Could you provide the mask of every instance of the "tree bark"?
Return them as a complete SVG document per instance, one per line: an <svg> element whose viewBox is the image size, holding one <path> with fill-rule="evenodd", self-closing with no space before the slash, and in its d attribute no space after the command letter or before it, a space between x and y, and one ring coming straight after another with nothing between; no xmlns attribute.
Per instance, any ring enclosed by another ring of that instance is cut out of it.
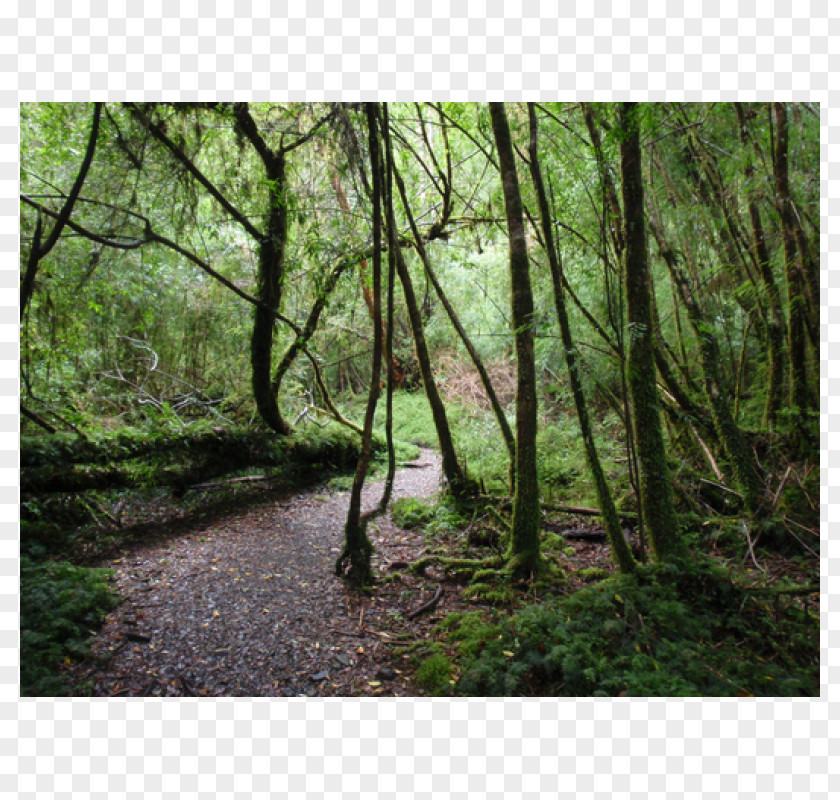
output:
<svg viewBox="0 0 840 800"><path fill-rule="evenodd" d="M390 365L386 385L386 412L385 429L388 464L381 498L377 509L379 513L384 513L391 499L396 471L396 459L393 432L393 393L402 383L404 375L393 352L395 283L396 277L396 253L398 246L394 208L393 183L393 158L389 127L389 115L387 103L383 103L379 118L385 150L385 158L384 171L385 175L384 190L387 240L388 244L387 257L388 264L385 333L385 362Z"/></svg>
<svg viewBox="0 0 840 800"><path fill-rule="evenodd" d="M628 331L628 376L635 443L640 465L640 510L656 559L662 561L677 555L682 548L678 535L677 519L661 424L655 364L650 294L652 290L649 270L645 222L638 110L636 103L622 103L618 109L622 132L620 148L625 251L623 265L623 275Z"/></svg>
<svg viewBox="0 0 840 800"><path fill-rule="evenodd" d="M540 570L542 565L539 536L540 514L536 443L537 423L537 400L534 355L534 309L521 198L509 126L503 103L490 103L490 110L493 132L499 157L499 166L507 217L511 284L511 309L517 365L516 422L516 481L512 525L508 557L511 571L516 578L527 578Z"/></svg>
<svg viewBox="0 0 840 800"><path fill-rule="evenodd" d="M346 578L353 585L361 587L370 584L373 580L371 561L373 546L366 533L367 519L361 515L361 496L371 456L374 417L379 396L383 348L381 294L381 247L382 233L381 206L382 190L376 103L367 103L366 108L373 187L373 241L374 245L372 278L373 310L372 320L374 337L371 371L371 379L364 421L361 448L351 493L349 508L344 530L345 536L344 546L335 564L335 574Z"/></svg>
<svg viewBox="0 0 840 800"><path fill-rule="evenodd" d="M775 201L781 221L785 268L788 296L788 325L790 360L790 403L795 415L795 423L802 433L806 428L806 414L811 406L807 380L806 355L806 337L807 312L802 273L798 260L788 174L788 148L787 111L784 103L773 103L773 112L776 129L774 157Z"/></svg>
<svg viewBox="0 0 840 800"><path fill-rule="evenodd" d="M419 368L425 392L430 406L442 456L442 469L447 482L454 496L463 497L470 494L470 484L458 461L444 404L435 382L427 343L425 337L422 318L408 267L401 249L396 251L396 267L403 290Z"/></svg>

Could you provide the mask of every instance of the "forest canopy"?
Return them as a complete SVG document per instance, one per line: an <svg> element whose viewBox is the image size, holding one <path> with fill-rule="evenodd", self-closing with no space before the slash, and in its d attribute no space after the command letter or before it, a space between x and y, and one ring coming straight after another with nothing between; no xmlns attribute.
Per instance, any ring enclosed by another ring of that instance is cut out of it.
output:
<svg viewBox="0 0 840 800"><path fill-rule="evenodd" d="M810 561L801 585L816 583L819 336L819 106L807 103L125 103L21 103L21 374L22 554L28 562L77 555L67 526L116 524L121 494L139 486L164 487L175 496L250 468L291 471L293 463L310 461L309 478L334 469L354 474L335 575L362 589L375 583L369 525L389 504L396 466L413 443L439 449L446 492L467 520L486 515L498 529L493 552L431 553L418 568L471 569L491 596L505 586L561 581L544 524L553 512L599 517L613 569L629 580L647 562L671 568L731 541L730 561L758 567L757 548ZM384 494L375 511L362 511L361 491L376 462L385 477Z"/></svg>

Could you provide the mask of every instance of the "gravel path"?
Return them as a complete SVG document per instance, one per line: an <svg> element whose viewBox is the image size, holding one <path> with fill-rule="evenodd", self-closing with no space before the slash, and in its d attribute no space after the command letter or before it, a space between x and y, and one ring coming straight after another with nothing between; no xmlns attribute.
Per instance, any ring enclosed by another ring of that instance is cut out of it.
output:
<svg viewBox="0 0 840 800"><path fill-rule="evenodd" d="M381 585L371 598L350 592L332 569L341 546L349 492L323 494L318 488L223 518L170 539L138 548L107 565L115 570L117 589L126 601L110 615L94 644L94 656L73 674L91 682L94 695L116 696L169 695L227 696L409 694L413 691L401 673L392 669L388 643L407 630L414 632L445 612L446 594L437 613L408 624L401 615L429 598L438 583L433 579L406 577ZM376 549L374 570L383 575L390 561L415 559L426 546L421 533L398 530L388 514L373 521L368 531ZM393 496L427 498L440 489L440 455L425 449L411 467L398 470ZM381 482L366 486L362 508L373 507L382 493Z"/></svg>

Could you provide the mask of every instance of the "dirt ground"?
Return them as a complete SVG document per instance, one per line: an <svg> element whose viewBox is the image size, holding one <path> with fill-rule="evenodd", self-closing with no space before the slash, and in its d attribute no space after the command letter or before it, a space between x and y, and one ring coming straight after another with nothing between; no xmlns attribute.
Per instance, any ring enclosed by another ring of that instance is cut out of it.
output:
<svg viewBox="0 0 840 800"><path fill-rule="evenodd" d="M182 533L141 545L106 564L115 571L116 589L126 600L110 615L93 645L93 657L74 670L73 678L88 680L98 696L263 696L404 695L417 693L389 655L390 644L401 639L423 637L433 624L456 606L464 606L457 585L443 586L432 573L426 578L405 575L379 586L370 597L349 590L333 571L342 540L349 493L329 493L316 487ZM387 514L372 521L368 532L376 550L374 571L385 577L390 562L415 560L426 547L422 532L399 530ZM423 450L417 462L398 471L393 497L434 497L440 487L440 458L434 451ZM410 621L404 616L433 597L440 585L444 591L434 610ZM374 482L365 488L363 507L375 505L383 486Z"/></svg>

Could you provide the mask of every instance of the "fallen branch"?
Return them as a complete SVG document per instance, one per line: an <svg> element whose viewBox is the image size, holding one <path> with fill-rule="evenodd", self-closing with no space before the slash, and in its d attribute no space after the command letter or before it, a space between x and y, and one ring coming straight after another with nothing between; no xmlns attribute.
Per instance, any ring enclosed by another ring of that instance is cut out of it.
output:
<svg viewBox="0 0 840 800"><path fill-rule="evenodd" d="M742 523L742 529L744 532L747 540L748 548L748 553L757 569L759 569L762 573L767 571L759 565L756 559L754 551L753 542L750 535L748 525L745 520Z"/></svg>
<svg viewBox="0 0 840 800"><path fill-rule="evenodd" d="M438 585L436 592L432 598L415 609L405 614L405 619L413 619L422 614L430 611L434 609L440 600L443 594L443 589L442 585Z"/></svg>
<svg viewBox="0 0 840 800"><path fill-rule="evenodd" d="M332 628L327 630L339 636L358 638L366 638L374 632L364 629L358 632L348 631L343 631L336 629Z"/></svg>
<svg viewBox="0 0 840 800"><path fill-rule="evenodd" d="M806 490L804 485L804 481L812 471L813 465L806 470L804 475L800 477L797 473L794 473L796 479L803 493L812 509L812 510L816 511L817 509L815 504Z"/></svg>
<svg viewBox="0 0 840 800"><path fill-rule="evenodd" d="M26 408L24 405L20 405L20 413L29 419L51 434L56 433L56 429L33 412Z"/></svg>
<svg viewBox="0 0 840 800"><path fill-rule="evenodd" d="M591 540L605 540L607 537L606 531L602 528L588 529L572 529L560 531L560 535L564 538L568 539Z"/></svg>
<svg viewBox="0 0 840 800"><path fill-rule="evenodd" d="M696 480L705 484L712 486L721 490L725 492L736 496L741 498L741 494L738 492L728 487L721 483L712 481L705 478L700 477Z"/></svg>
<svg viewBox="0 0 840 800"><path fill-rule="evenodd" d="M810 547L789 527L787 523L790 522L807 531L815 535L813 531L786 517L782 517L782 521L785 528L803 547L816 557L820 555Z"/></svg>
<svg viewBox="0 0 840 800"><path fill-rule="evenodd" d="M600 509L556 504L542 503L542 508L548 511L553 511L565 513L576 514L587 516L599 516L603 514ZM620 518L637 518L636 512L619 511L618 514Z"/></svg>
<svg viewBox="0 0 840 800"><path fill-rule="evenodd" d="M778 501L792 470L792 465L789 465L783 477L773 498L770 511L771 513L775 511Z"/></svg>
<svg viewBox="0 0 840 800"><path fill-rule="evenodd" d="M781 595L787 595L800 596L805 595L818 594L820 590L818 585L808 584L809 585L780 587L768 586L740 587L743 592L754 594Z"/></svg>
<svg viewBox="0 0 840 800"><path fill-rule="evenodd" d="M249 476L234 477L226 480L194 484L188 487L188 490L210 488L215 488L234 483L261 481L270 480L272 476L264 475L251 475Z"/></svg>

